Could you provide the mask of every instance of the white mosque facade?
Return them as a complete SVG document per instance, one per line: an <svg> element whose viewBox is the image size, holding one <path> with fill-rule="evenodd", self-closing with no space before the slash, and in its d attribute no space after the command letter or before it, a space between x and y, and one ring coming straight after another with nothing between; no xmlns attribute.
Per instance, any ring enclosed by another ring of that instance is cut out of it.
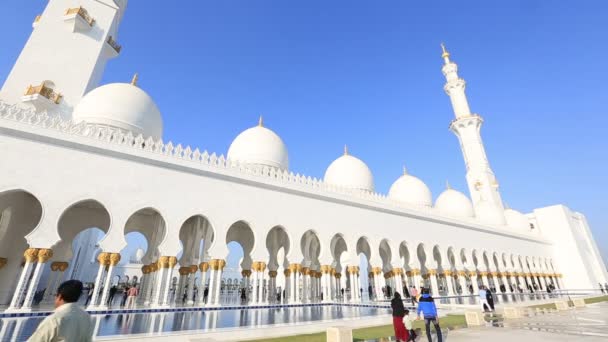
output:
<svg viewBox="0 0 608 342"><path fill-rule="evenodd" d="M544 289L550 284L562 289L591 289L608 281L605 266L584 215L559 204L524 214L503 206L499 186L486 155L480 133L483 118L470 110L465 93L465 84L448 52L443 49L443 72L455 117L449 127L459 140L465 160L468 196L449 187L435 199L422 180L406 172L396 180L387 195L376 193L371 168L347 151L330 164L322 180L290 171L287 147L279 136L261 122L235 138L225 156L163 139L162 113L137 82L99 85L106 63L119 55L118 30L127 0L52 0L34 22L32 34L0 91L0 145L4 162L0 172L0 305L7 305L9 311L30 311L36 291L67 277L89 277L102 292L95 291L89 308L103 308L114 277L121 272L120 253L126 246L125 234L136 232L144 234L148 248L129 265L136 265L142 304L158 307L173 305L172 288L195 288L209 283L209 299L203 304L201 295L193 305L219 306L229 242L239 243L245 256L229 278L241 274L252 289L250 303L274 302L273 289L283 284L287 303L331 302L339 299L341 288L347 287L347 301L360 302L361 278L367 278L375 296L380 297L382 286L428 286L435 294L458 295L485 284L510 293L518 287ZM101 240L81 238L73 243L78 234L94 226L103 232ZM366 257L369 269L359 269L360 254Z"/></svg>

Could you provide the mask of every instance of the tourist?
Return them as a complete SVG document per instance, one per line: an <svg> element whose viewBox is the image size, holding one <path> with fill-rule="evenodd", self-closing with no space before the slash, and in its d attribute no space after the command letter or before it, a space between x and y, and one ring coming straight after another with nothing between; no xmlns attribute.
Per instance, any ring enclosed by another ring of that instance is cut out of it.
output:
<svg viewBox="0 0 608 342"><path fill-rule="evenodd" d="M126 303L128 296L128 292L130 288L131 287L127 286L123 289L123 294L120 306L123 307L127 304Z"/></svg>
<svg viewBox="0 0 608 342"><path fill-rule="evenodd" d="M207 300L209 292L209 288L206 286L204 290L204 297L203 299L206 304L207 302Z"/></svg>
<svg viewBox="0 0 608 342"><path fill-rule="evenodd" d="M112 303L115 295L118 289L116 285L114 285L110 288L109 292L109 296L107 300L107 304L109 307Z"/></svg>
<svg viewBox="0 0 608 342"><path fill-rule="evenodd" d="M413 305L415 306L417 304L418 300L417 300L418 295L418 291L415 286L412 286L410 292L412 304Z"/></svg>
<svg viewBox="0 0 608 342"><path fill-rule="evenodd" d="M493 313L494 309L494 302L493 291L491 290L487 290L486 293L486 300L488 304L488 307Z"/></svg>
<svg viewBox="0 0 608 342"><path fill-rule="evenodd" d="M481 305L484 312L489 311L490 311L490 306L487 300L487 291L485 286L481 286L478 293L478 297Z"/></svg>
<svg viewBox="0 0 608 342"><path fill-rule="evenodd" d="M417 310L418 320L420 319L420 314L422 311L425 323L426 334L429 342L432 342L432 337L431 333L430 324L433 323L437 336L437 341L442 342L442 335L441 330L438 319L437 309L433 299L430 295L428 289L424 288L421 290L422 294L420 298L418 308Z"/></svg>
<svg viewBox="0 0 608 342"><path fill-rule="evenodd" d="M403 318L405 315L405 309L400 294L397 292L395 292L391 304L393 320L393 325L395 333L396 340L399 342L406 342L409 338L409 334L405 328Z"/></svg>
<svg viewBox="0 0 608 342"><path fill-rule="evenodd" d="M127 309L136 307L135 306L136 298L138 296L139 292L138 286L136 285L132 287L127 291L127 302L126 307Z"/></svg>
<svg viewBox="0 0 608 342"><path fill-rule="evenodd" d="M86 307L89 303L91 299L94 292L94 285L95 284L91 283L88 289L87 294L87 298L86 300L85 305Z"/></svg>
<svg viewBox="0 0 608 342"><path fill-rule="evenodd" d="M474 292L474 289L472 285L473 284L469 284L468 288L470 293L471 294L475 293Z"/></svg>
<svg viewBox="0 0 608 342"><path fill-rule="evenodd" d="M413 323L409 315L409 310L405 309L404 323L405 327L408 332L409 336L407 341L415 341L417 336L417 335L413 329Z"/></svg>
<svg viewBox="0 0 608 342"><path fill-rule="evenodd" d="M93 330L93 326L90 315L76 304L83 290L83 284L77 280L68 280L60 285L55 296L55 311L49 316L42 321L34 333L28 340L32 342L47 341L85 342L92 341Z"/></svg>
<svg viewBox="0 0 608 342"><path fill-rule="evenodd" d="M608 283L605 283L604 287L608 293Z"/></svg>
<svg viewBox="0 0 608 342"><path fill-rule="evenodd" d="M605 293L605 292L604 288L603 288L601 283L597 284L599 285L599 290L600 288L601 293Z"/></svg>

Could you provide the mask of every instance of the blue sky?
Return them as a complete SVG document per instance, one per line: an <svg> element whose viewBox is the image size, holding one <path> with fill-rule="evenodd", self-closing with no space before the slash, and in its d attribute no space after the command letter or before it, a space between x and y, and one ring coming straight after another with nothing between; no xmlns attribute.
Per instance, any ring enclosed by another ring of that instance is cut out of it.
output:
<svg viewBox="0 0 608 342"><path fill-rule="evenodd" d="M140 72L140 86L153 96L165 118L165 139L225 154L232 139L241 131L256 124L258 116L263 113L266 126L279 133L289 147L291 170L321 178L328 164L342 153L343 144L348 144L351 153L367 162L375 176L377 191L385 193L405 166L429 185L435 197L443 190L446 179L456 188L465 192L464 164L456 137L447 128L454 115L443 89L439 42L445 42L467 83L467 93L472 110L486 118L482 132L489 159L501 185L502 197L511 207L526 212L534 208L561 203L586 214L604 257L608 254L608 205L605 198L608 169L606 130L608 126L606 69L608 25L608 2L600 1L569 2L524 0L514 1L321 1L183 1L176 5L157 0L131 0L117 39L124 47L120 57L108 63L103 83L129 81L134 72ZM31 31L31 21L41 12L47 1L4 0L0 32L4 32L0 57L0 80L4 80Z"/></svg>

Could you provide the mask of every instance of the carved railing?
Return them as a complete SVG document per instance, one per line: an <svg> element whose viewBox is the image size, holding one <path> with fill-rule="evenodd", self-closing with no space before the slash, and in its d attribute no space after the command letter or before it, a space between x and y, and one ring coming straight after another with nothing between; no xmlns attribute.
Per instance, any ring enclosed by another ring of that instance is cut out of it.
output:
<svg viewBox="0 0 608 342"><path fill-rule="evenodd" d="M46 98L52 101L57 104L61 101L62 95L56 92L51 88L46 86L44 82L41 85L35 86L29 85L24 95L35 95L37 94Z"/></svg>
<svg viewBox="0 0 608 342"><path fill-rule="evenodd" d="M135 136L132 132L101 125L83 123L75 123L70 120L64 120L58 115L50 115L45 112L37 113L33 110L10 105L0 101L0 119L15 121L38 127L60 131L70 135L85 137L106 143L110 145L117 145L158 155L166 156L175 160L191 162L195 166L214 172L228 174L238 177L248 176L275 183L281 186L295 186L307 189L311 192L339 194L354 198L406 208L425 213L436 213L435 209L430 207L404 204L395 201L382 194L346 188L326 183L320 179L267 166L241 163L228 159L223 155L201 151L197 148L193 149L189 146L176 145L172 142L164 142L160 139L156 140L151 137L147 138L140 134Z"/></svg>
<svg viewBox="0 0 608 342"><path fill-rule="evenodd" d="M121 53L120 52L122 48L113 38L112 36L108 36L107 44L108 43L117 53Z"/></svg>
<svg viewBox="0 0 608 342"><path fill-rule="evenodd" d="M65 15L77 14L78 15L82 18L91 26L93 26L95 22L95 19L90 16L87 10L82 7L77 7L79 8L70 8L66 10Z"/></svg>

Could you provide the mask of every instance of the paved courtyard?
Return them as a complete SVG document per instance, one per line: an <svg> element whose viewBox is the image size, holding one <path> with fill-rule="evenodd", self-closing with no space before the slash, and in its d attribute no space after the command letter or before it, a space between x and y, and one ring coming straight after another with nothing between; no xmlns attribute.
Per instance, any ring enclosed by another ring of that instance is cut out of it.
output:
<svg viewBox="0 0 608 342"><path fill-rule="evenodd" d="M474 328L450 331L448 340L452 342L467 341L490 341L494 342L513 341L569 341L578 340L591 342L608 340L608 302L593 304L581 309L574 309L548 314L542 314L518 320L508 321L503 326L495 327Z"/></svg>

